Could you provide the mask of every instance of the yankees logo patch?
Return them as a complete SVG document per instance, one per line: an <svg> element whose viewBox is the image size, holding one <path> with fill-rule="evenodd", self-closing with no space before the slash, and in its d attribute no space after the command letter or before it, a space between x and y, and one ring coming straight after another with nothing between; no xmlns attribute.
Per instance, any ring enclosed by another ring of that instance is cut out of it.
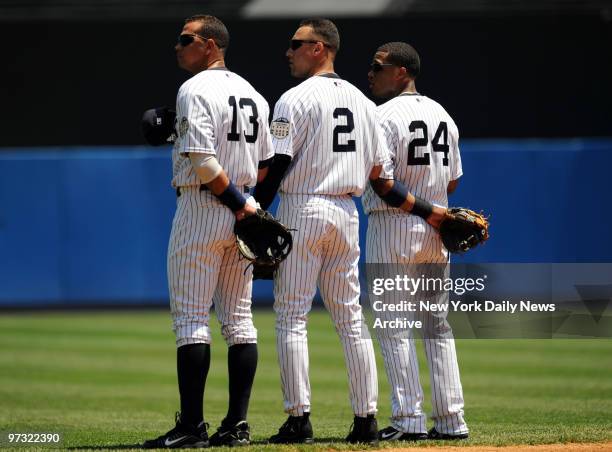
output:
<svg viewBox="0 0 612 452"><path fill-rule="evenodd" d="M179 134L181 138L183 138L187 132L189 127L189 123L187 118L185 117L183 117L180 122L179 129Z"/></svg>
<svg viewBox="0 0 612 452"><path fill-rule="evenodd" d="M270 131L273 136L278 139L282 139L286 138L289 134L290 126L289 121L285 118L281 117L276 119L271 122L270 127Z"/></svg>

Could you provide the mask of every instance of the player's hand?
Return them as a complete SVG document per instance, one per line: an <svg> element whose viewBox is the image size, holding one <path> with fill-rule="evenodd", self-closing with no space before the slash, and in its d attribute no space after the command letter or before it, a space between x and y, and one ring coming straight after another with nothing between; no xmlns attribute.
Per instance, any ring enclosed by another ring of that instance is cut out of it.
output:
<svg viewBox="0 0 612 452"><path fill-rule="evenodd" d="M249 216L254 215L256 214L257 210L257 208L247 202L243 208L242 209L235 212L234 213L237 221L240 221Z"/></svg>
<svg viewBox="0 0 612 452"><path fill-rule="evenodd" d="M440 206L435 205L434 204L432 214L427 218L426 222L435 228L439 229L442 222L446 218L447 209Z"/></svg>

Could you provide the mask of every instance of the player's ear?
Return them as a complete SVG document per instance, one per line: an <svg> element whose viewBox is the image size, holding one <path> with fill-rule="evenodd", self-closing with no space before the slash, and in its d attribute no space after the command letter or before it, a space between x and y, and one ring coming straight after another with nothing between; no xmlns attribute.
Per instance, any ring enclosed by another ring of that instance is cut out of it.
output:
<svg viewBox="0 0 612 452"><path fill-rule="evenodd" d="M209 53L210 53L214 52L216 48L216 44L214 40L212 39L207 39L205 42L205 47L208 52Z"/></svg>
<svg viewBox="0 0 612 452"><path fill-rule="evenodd" d="M401 79L408 76L409 78L409 75L405 67L398 67L397 78L400 79Z"/></svg>

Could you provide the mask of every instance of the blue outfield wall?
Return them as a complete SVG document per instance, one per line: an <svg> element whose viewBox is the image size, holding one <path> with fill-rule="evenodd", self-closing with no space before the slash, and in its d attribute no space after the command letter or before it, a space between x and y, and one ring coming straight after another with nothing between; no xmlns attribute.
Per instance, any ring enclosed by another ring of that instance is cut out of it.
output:
<svg viewBox="0 0 612 452"><path fill-rule="evenodd" d="M31 305L76 305L92 303L119 304L165 303L168 297L165 265L167 245L175 204L175 192L170 188L171 167L170 148L115 147L109 148L0 149L0 306ZM451 198L451 205L462 205L491 212L491 240L484 246L468 254L454 258L454 262L610 262L612 258L610 231L612 216L606 177L612 165L612 139L534 140L466 140L461 141L464 175L457 191ZM256 282L253 298L271 298L271 283ZM367 220L362 215L361 238L363 244Z"/></svg>

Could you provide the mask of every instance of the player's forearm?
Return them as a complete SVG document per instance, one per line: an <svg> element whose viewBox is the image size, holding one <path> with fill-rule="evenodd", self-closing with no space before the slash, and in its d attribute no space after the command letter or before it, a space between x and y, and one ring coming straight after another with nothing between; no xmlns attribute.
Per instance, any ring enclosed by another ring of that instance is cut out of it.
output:
<svg viewBox="0 0 612 452"><path fill-rule="evenodd" d="M277 192L280 185L280 181L273 180L269 177L267 177L258 183L255 189L254 196L257 202L261 205L262 209L267 210L272 203L275 197Z"/></svg>
<svg viewBox="0 0 612 452"><path fill-rule="evenodd" d="M267 166L266 168L262 168L258 170L257 181L257 183L259 183L263 181L266 177L268 173L269 168Z"/></svg>
<svg viewBox="0 0 612 452"><path fill-rule="evenodd" d="M241 220L245 217L254 213L256 209L247 203L246 199L243 195L229 179L225 172L222 172L219 176L212 181L206 184L210 191L227 207L234 212L237 220Z"/></svg>
<svg viewBox="0 0 612 452"><path fill-rule="evenodd" d="M380 179L370 180L372 187L379 197L389 205L402 210L413 215L416 215L424 219L433 227L438 228L445 214L446 209L442 207L434 205L425 200L415 196L398 180Z"/></svg>
<svg viewBox="0 0 612 452"><path fill-rule="evenodd" d="M247 205L246 200L242 193L236 188L227 175L214 156L209 154L190 153L189 156L194 170L200 179L208 188L222 203L233 211L238 219L240 219L252 212Z"/></svg>
<svg viewBox="0 0 612 452"><path fill-rule="evenodd" d="M284 176L291 162L291 157L279 154L274 157L274 159L268 168L268 172L263 180L258 180L254 195L255 198L260 204L263 209L267 210L272 203Z"/></svg>
<svg viewBox="0 0 612 452"><path fill-rule="evenodd" d="M231 182L226 173L223 170L216 178L206 183L206 185L213 194L218 197L230 186Z"/></svg>
<svg viewBox="0 0 612 452"><path fill-rule="evenodd" d="M272 164L274 160L274 156L267 159L259 161L258 165L257 182L258 183L262 182L267 176L269 172L270 167Z"/></svg>

